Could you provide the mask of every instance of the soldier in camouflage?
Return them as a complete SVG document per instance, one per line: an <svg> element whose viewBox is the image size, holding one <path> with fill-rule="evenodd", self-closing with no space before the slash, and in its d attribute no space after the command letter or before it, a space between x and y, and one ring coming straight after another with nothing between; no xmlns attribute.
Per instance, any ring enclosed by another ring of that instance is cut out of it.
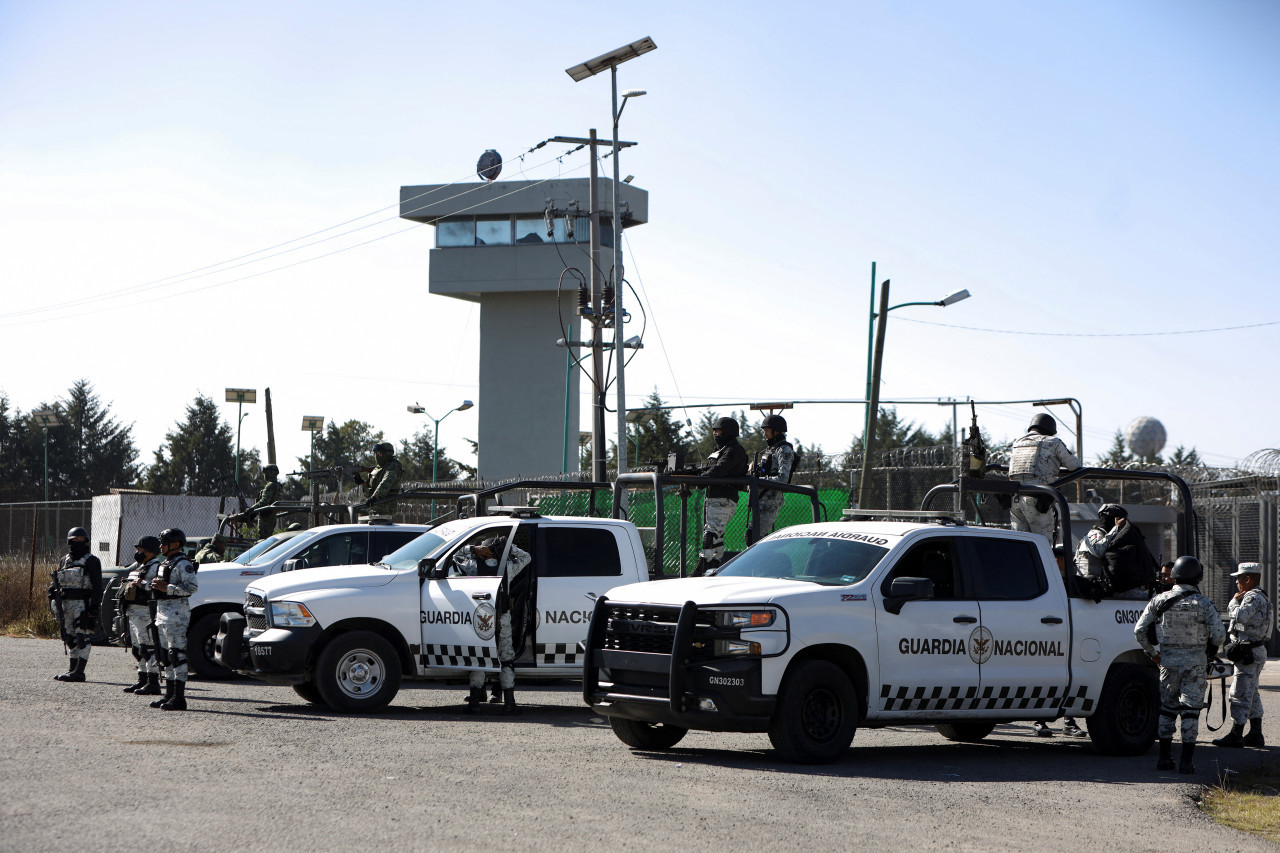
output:
<svg viewBox="0 0 1280 853"><path fill-rule="evenodd" d="M361 483L366 503L377 501L374 505L368 507L370 522L391 523L394 517L397 502L393 500L383 500L400 492L400 485L404 474L402 465L394 456L394 446L388 442L382 442L374 445L373 449L376 465L369 474L356 473L355 479Z"/></svg>
<svg viewBox="0 0 1280 853"><path fill-rule="evenodd" d="M150 585L159 570L161 544L156 536L143 536L135 544L135 561L120 588L117 599L118 611L125 618L130 650L135 658L137 670L137 683L122 690L139 695L160 695L159 668L156 657L155 630L151 608Z"/></svg>
<svg viewBox="0 0 1280 853"><path fill-rule="evenodd" d="M275 519L274 512L269 508L278 500L281 489L278 479L279 469L275 464L269 464L262 469L265 480L263 487L256 502L243 513L240 517L248 519L257 518L257 535L260 540L267 538L273 534L275 529Z"/></svg>
<svg viewBox="0 0 1280 853"><path fill-rule="evenodd" d="M1057 479L1061 467L1073 470L1081 467L1081 462L1056 435L1056 420L1046 413L1038 413L1032 418L1028 433L1012 443L1008 479L1031 485L1044 485ZM1028 496L1015 496L1011 508L1012 529L1039 533L1053 545L1055 513L1052 505L1044 498Z"/></svg>
<svg viewBox="0 0 1280 853"><path fill-rule="evenodd" d="M164 559L150 585L151 594L156 603L155 622L159 641L158 660L165 665L166 692L164 698L152 702L151 707L167 710L186 711L185 689L188 673L186 648L190 619L189 597L197 591L196 566L184 554L186 536L180 529L172 528L162 532L159 538Z"/></svg>
<svg viewBox="0 0 1280 853"><path fill-rule="evenodd" d="M1261 565L1255 562L1240 563L1237 571L1230 576L1236 580L1237 591L1228 606L1230 624L1228 628L1229 639L1239 651L1229 656L1235 665L1235 673L1230 694L1230 704L1233 726L1228 734L1213 741L1216 746L1237 748L1247 746L1260 748L1266 746L1262 731L1263 706L1258 691L1258 681L1266 659L1265 645L1273 626L1272 605L1261 587ZM1248 734L1243 734L1246 721L1251 725ZM1245 662L1236 662L1237 657Z"/></svg>
<svg viewBox="0 0 1280 853"><path fill-rule="evenodd" d="M1179 773L1194 774L1193 758L1200 714L1207 689L1208 646L1221 647L1225 633L1219 614L1211 599L1201 594L1197 585L1204 574L1200 562L1190 555L1176 559L1172 572L1174 588L1153 598L1147 605L1134 630L1138 642L1159 667L1161 707L1158 728L1160 751L1156 770L1173 770L1172 741L1176 720L1181 715L1181 754L1177 769ZM1155 628L1156 642L1152 643L1147 629Z"/></svg>
<svg viewBox="0 0 1280 853"><path fill-rule="evenodd" d="M225 561L226 539L220 534L215 534L209 542L197 552L194 558L195 563L201 565L216 563Z"/></svg>
<svg viewBox="0 0 1280 853"><path fill-rule="evenodd" d="M50 605L69 655L69 667L66 673L55 676L55 680L71 682L85 682L85 671L91 648L91 639L96 630L100 602L102 595L102 575L100 560L89 553L90 549L88 532L82 527L74 527L67 534L68 554L61 559L58 568L53 571L49 591Z"/></svg>
<svg viewBox="0 0 1280 853"><path fill-rule="evenodd" d="M502 715L516 715L520 713L514 697L514 662L516 658L514 612L521 616L519 627L522 633L527 629L522 611L528 597L514 591L521 574L532 560L529 554L512 543L504 560L503 577L496 605L498 615L496 637L500 664L499 685L503 695ZM486 540L477 546L465 546L453 557L457 572L468 576L498 574L498 565L507 546L506 537L498 536ZM465 713L480 714L480 705L484 702L486 672L474 669L470 675L470 690Z"/></svg>
<svg viewBox="0 0 1280 853"><path fill-rule="evenodd" d="M757 477L789 483L793 474L796 457L794 447L786 440L787 422L782 416L771 414L764 419L762 429L767 447L758 455L749 472ZM784 501L785 493L775 490L762 490L758 498L758 531L761 538L770 534Z"/></svg>
<svg viewBox="0 0 1280 853"><path fill-rule="evenodd" d="M730 484L717 484L706 487L702 547L693 575L700 576L720 565L725 552L724 533L737 508L740 488ZM717 448L708 458L709 465L700 470L701 475L717 477L744 477L748 469L748 459L745 450L738 441L740 430L738 422L732 418L724 417L717 420L713 427L713 435Z"/></svg>

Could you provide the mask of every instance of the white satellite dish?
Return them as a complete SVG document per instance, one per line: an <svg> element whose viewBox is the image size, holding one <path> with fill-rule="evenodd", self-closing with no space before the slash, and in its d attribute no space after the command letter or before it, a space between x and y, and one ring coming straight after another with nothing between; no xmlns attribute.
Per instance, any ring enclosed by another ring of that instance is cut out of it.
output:
<svg viewBox="0 0 1280 853"><path fill-rule="evenodd" d="M1132 421L1125 430L1125 440L1130 452L1139 457L1151 457L1157 455L1165 446L1167 435L1165 428L1160 421L1152 417L1142 416Z"/></svg>

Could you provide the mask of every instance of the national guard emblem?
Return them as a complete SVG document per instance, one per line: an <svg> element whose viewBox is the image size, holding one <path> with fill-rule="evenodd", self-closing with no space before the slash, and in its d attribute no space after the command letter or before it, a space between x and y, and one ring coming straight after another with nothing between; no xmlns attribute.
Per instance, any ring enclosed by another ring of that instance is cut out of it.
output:
<svg viewBox="0 0 1280 853"><path fill-rule="evenodd" d="M479 638L486 641L492 639L495 633L495 627L496 611L490 603L481 603L475 609L473 624L474 630Z"/></svg>

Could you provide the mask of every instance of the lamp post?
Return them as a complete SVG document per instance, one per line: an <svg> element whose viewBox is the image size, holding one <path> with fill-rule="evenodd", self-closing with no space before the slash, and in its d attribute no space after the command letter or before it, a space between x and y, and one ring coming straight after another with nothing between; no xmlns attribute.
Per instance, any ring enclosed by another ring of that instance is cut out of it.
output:
<svg viewBox="0 0 1280 853"><path fill-rule="evenodd" d="M315 472L314 459L314 441L316 433L323 429L325 417L319 416L303 416L301 429L310 433L310 446L308 464L308 470ZM318 504L318 479L314 476L309 477L313 508ZM313 524L317 524L317 520L313 518ZM313 510L313 516L317 511Z"/></svg>
<svg viewBox="0 0 1280 853"><path fill-rule="evenodd" d="M244 415L242 410L245 403L256 404L256 389L248 389L226 388L225 393L225 401L238 403L238 411L235 462L235 481L239 489L240 485L239 475L240 471L239 463L240 459L240 442L241 426Z"/></svg>
<svg viewBox="0 0 1280 853"><path fill-rule="evenodd" d="M871 456L875 438L875 424L877 417L884 344L888 316L891 311L904 307L923 305L946 307L968 298L970 294L967 289L952 292L940 300L908 302L889 306L890 280L886 279L883 283L880 295L880 311L871 317L877 321L872 374L864 434L864 455L859 483L858 504L860 508L866 506L867 482Z"/></svg>
<svg viewBox="0 0 1280 853"><path fill-rule="evenodd" d="M614 355L616 362L617 406L618 464L618 474L627 471L625 399L623 296L624 280L621 246L621 222L619 200L620 187L619 144L618 130L620 117L628 99L646 94L644 90L629 90L623 94L622 103L619 107L617 83L617 65L656 49L656 45L651 37L646 37L565 70L576 83L609 69L611 76L613 141L612 221L614 304ZM592 209L593 218L598 214Z"/></svg>
<svg viewBox="0 0 1280 853"><path fill-rule="evenodd" d="M32 412L32 417L42 426L44 449L44 499L47 504L49 500L48 453L48 437L49 429L62 424L57 409L47 409Z"/></svg>
<svg viewBox="0 0 1280 853"><path fill-rule="evenodd" d="M473 407L474 403L470 400L464 400L461 405L448 411L439 419L433 418L424 408L417 404L407 407L408 412L416 414L423 414L433 422L432 484L436 485L438 474L438 440L439 424L451 414L460 411L465 411ZM435 502L433 498L432 505L432 517L435 518Z"/></svg>

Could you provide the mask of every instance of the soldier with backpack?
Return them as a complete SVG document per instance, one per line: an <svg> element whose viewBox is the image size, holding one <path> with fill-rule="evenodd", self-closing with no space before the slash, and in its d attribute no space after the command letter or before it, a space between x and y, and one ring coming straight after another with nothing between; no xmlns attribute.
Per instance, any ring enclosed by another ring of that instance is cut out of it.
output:
<svg viewBox="0 0 1280 853"><path fill-rule="evenodd" d="M1118 504L1105 504L1099 510L1099 521L1082 538L1077 548L1075 562L1080 575L1091 580L1099 597L1147 599L1148 589L1156 582L1156 562L1146 545L1145 538L1140 529L1128 521L1128 511Z"/></svg>

